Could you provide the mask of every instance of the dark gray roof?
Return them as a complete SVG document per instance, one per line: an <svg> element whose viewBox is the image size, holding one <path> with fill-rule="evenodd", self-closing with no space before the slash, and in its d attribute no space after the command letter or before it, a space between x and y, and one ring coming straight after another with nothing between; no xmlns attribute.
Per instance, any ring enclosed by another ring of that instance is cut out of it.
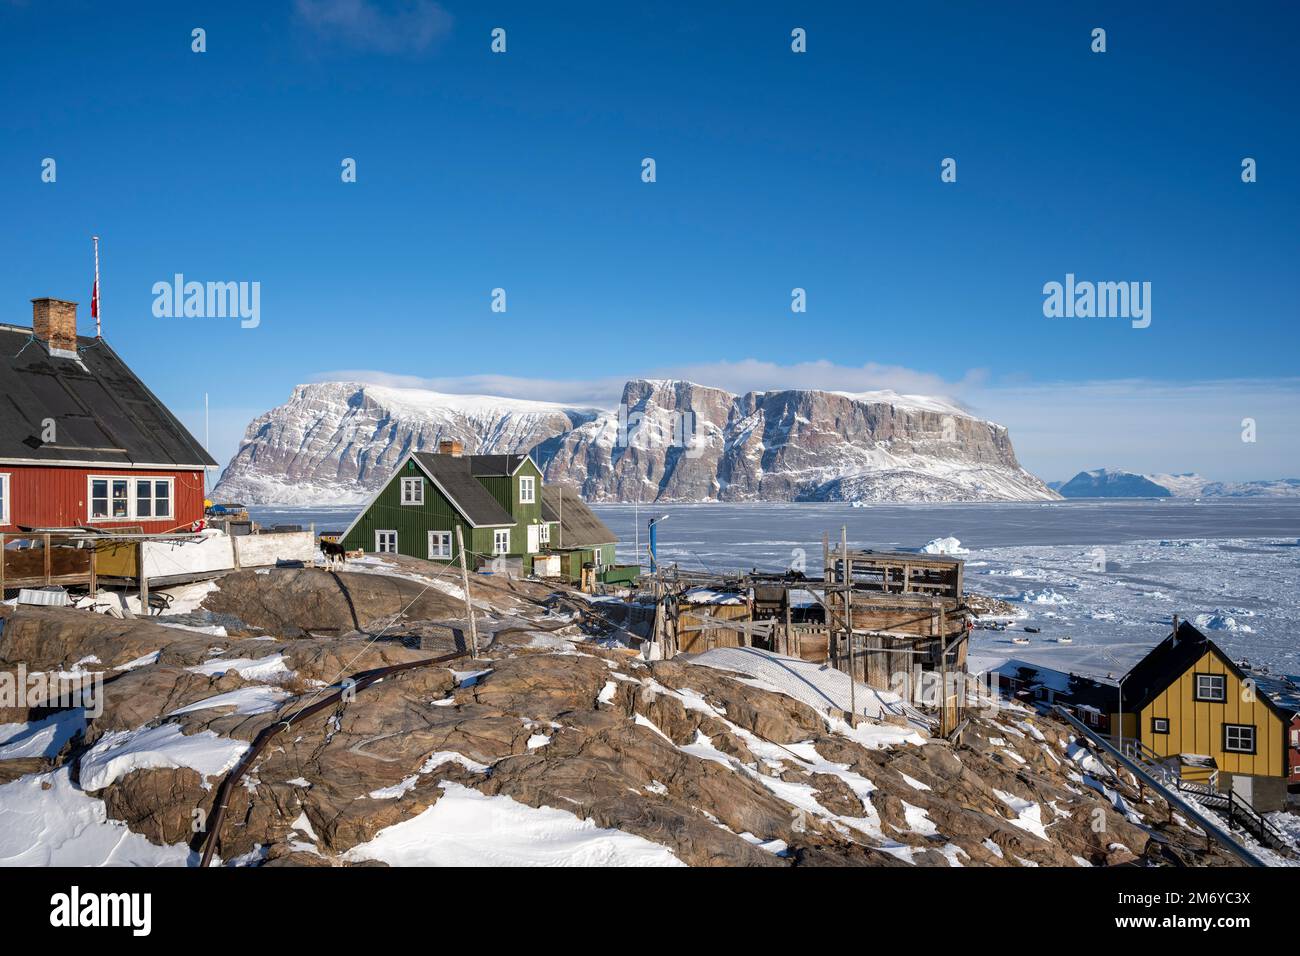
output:
<svg viewBox="0 0 1300 956"><path fill-rule="evenodd" d="M512 475L527 456L514 454L478 454L462 456L464 460L468 461L471 473L477 477L499 477Z"/></svg>
<svg viewBox="0 0 1300 956"><path fill-rule="evenodd" d="M52 356L43 342L33 338L31 329L0 324L0 459L19 459L37 462L87 461L99 464L124 466L134 464L191 467L216 465L200 444L101 338L78 336L78 359ZM48 418L56 422L55 442L41 444L42 422Z"/></svg>
<svg viewBox="0 0 1300 956"><path fill-rule="evenodd" d="M1266 696L1283 710L1294 714L1300 712L1300 685L1294 678L1282 675L1265 674L1252 670L1246 670L1247 676L1255 680L1257 691Z"/></svg>
<svg viewBox="0 0 1300 956"><path fill-rule="evenodd" d="M459 511L475 526L513 525L516 521L498 502L477 479L472 471L472 462L479 457L507 457L503 456L458 456L417 451L413 456L442 489Z"/></svg>
<svg viewBox="0 0 1300 956"><path fill-rule="evenodd" d="M1284 720L1290 720L1295 712L1295 700L1280 687L1260 688L1259 676L1245 671L1214 642L1187 621L1181 621L1176 631L1159 644L1127 674L1123 690L1126 710L1136 712L1145 707L1203 656L1207 650L1215 654L1228 670L1240 680L1255 679L1262 692L1259 699Z"/></svg>
<svg viewBox="0 0 1300 956"><path fill-rule="evenodd" d="M574 489L558 485L543 485L542 514L547 521L560 521L561 526L558 541L553 537L552 546L564 548L591 547L604 544L617 543L618 538L593 512Z"/></svg>

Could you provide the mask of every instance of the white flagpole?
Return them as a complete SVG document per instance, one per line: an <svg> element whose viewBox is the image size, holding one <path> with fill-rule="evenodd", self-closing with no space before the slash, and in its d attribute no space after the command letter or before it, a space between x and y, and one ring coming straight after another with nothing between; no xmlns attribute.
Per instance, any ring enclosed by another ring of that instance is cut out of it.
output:
<svg viewBox="0 0 1300 956"><path fill-rule="evenodd" d="M102 320L102 295L99 276L98 236L92 236L94 244L95 278L94 293L95 291L96 337L102 338L101 322Z"/></svg>

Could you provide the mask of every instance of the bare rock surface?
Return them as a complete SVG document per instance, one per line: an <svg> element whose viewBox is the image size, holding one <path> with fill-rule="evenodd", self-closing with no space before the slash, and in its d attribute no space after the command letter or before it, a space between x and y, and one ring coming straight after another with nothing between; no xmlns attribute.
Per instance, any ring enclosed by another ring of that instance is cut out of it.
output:
<svg viewBox="0 0 1300 956"><path fill-rule="evenodd" d="M546 834L559 818L572 821L573 839L635 839L688 865L777 866L804 865L1121 865L1150 854L1155 833L1191 862L1225 863L1160 803L1095 760L1061 726L1016 707L974 716L959 747L909 728L865 723L856 728L723 670L678 660L647 663L618 647L582 637L576 623L558 618L541 587L474 588L473 599L483 603L484 642L478 656L399 670L308 717L296 716L305 706L336 694L344 677L437 656L407 639L423 630L455 644L437 615L463 614L453 597L401 576L278 570L266 575L230 575L205 603L266 633L221 636L165 626L165 620L120 621L66 608L21 608L7 613L0 641L0 670L83 667L104 675L103 711L55 754L0 760L0 787L65 766L114 819L158 845L199 844L194 824L211 818L218 785L263 729L282 726L232 791L217 842L221 860L274 866L374 863L390 834L416 832L402 847L432 863L457 833L439 829L440 812L500 812L512 827L546 814ZM308 624L338 629L313 638ZM495 853L490 826L481 850Z"/></svg>

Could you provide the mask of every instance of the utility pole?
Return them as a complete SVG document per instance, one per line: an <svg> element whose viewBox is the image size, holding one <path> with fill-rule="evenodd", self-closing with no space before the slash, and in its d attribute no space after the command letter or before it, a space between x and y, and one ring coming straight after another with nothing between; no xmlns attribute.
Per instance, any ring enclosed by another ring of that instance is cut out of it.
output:
<svg viewBox="0 0 1300 956"><path fill-rule="evenodd" d="M470 641L471 651L476 659L479 651L475 617L470 591L465 550L461 525L457 523L455 530L463 590L465 594L466 611L469 623Z"/></svg>

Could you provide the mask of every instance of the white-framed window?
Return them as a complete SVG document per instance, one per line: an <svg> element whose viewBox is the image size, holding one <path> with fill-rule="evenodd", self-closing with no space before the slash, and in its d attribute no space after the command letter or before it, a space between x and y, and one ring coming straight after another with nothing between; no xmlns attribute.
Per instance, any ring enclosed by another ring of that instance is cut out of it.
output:
<svg viewBox="0 0 1300 956"><path fill-rule="evenodd" d="M135 512L135 517L141 519L169 519L174 516L172 500L172 483L170 479L145 478L135 478L133 501Z"/></svg>
<svg viewBox="0 0 1300 956"><path fill-rule="evenodd" d="M390 553L395 554L398 550L398 534L396 530L376 530L375 535L375 551L378 553Z"/></svg>
<svg viewBox="0 0 1300 956"><path fill-rule="evenodd" d="M1169 734L1169 722L1168 718L1154 717L1152 720L1152 732L1156 734Z"/></svg>
<svg viewBox="0 0 1300 956"><path fill-rule="evenodd" d="M139 520L144 521L174 519L174 479L151 476L92 476L88 477L88 520L95 521Z"/></svg>
<svg viewBox="0 0 1300 956"><path fill-rule="evenodd" d="M402 477L401 482L401 505L406 506L411 505L418 506L424 503L423 493L424 489L422 477Z"/></svg>
<svg viewBox="0 0 1300 956"><path fill-rule="evenodd" d="M1291 747L1300 749L1300 729L1291 729L1290 734Z"/></svg>
<svg viewBox="0 0 1300 956"><path fill-rule="evenodd" d="M1227 752L1250 754L1256 753L1256 729L1254 725L1224 724L1224 734L1223 749Z"/></svg>
<svg viewBox="0 0 1300 956"><path fill-rule="evenodd" d="M6 473L0 473L0 525L6 525L10 523L10 511L11 493L10 474Z"/></svg>
<svg viewBox="0 0 1300 956"><path fill-rule="evenodd" d="M550 541L551 529L550 523L542 523L540 527L540 542L544 545L549 545Z"/></svg>
<svg viewBox="0 0 1300 956"><path fill-rule="evenodd" d="M446 531L428 531L428 558L432 560L443 560L452 558L452 532Z"/></svg>
<svg viewBox="0 0 1300 956"><path fill-rule="evenodd" d="M521 476L519 485L520 491L519 499L521 504L530 504L535 503L536 499L535 494L535 478L532 476Z"/></svg>
<svg viewBox="0 0 1300 956"><path fill-rule="evenodd" d="M1224 702L1226 698L1226 675L1216 674L1196 673L1195 678L1195 700L1207 702Z"/></svg>
<svg viewBox="0 0 1300 956"><path fill-rule="evenodd" d="M498 555L505 555L510 553L510 538L511 534L510 529L496 529L494 533L493 550L493 554Z"/></svg>

